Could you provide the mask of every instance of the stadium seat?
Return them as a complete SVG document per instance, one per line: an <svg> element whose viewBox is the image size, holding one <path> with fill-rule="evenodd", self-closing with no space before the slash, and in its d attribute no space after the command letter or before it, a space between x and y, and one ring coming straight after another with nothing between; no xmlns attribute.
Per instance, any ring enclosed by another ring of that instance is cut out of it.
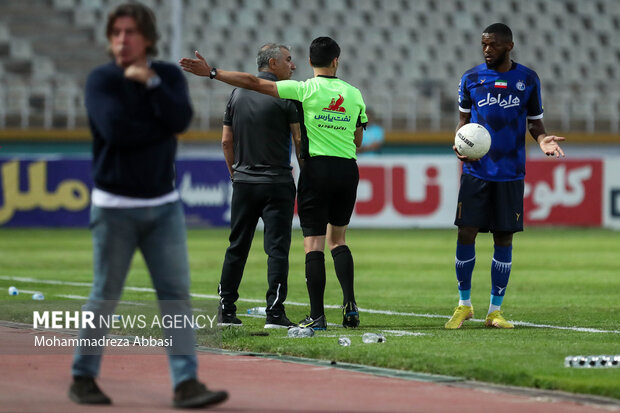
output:
<svg viewBox="0 0 620 413"><path fill-rule="evenodd" d="M420 84L428 82L441 91L439 99L446 118L452 115L455 83L463 72L481 62L479 43L480 30L494 21L504 21L512 27L515 37L514 59L537 70L543 82L545 93L554 94L566 86L571 96L577 96L574 85L584 81L598 85L611 81L616 83L620 74L620 48L615 41L620 35L620 0L571 1L567 0L535 0L529 4L515 1L461 0L453 2L438 0L208 0L195 1L181 0L183 27L180 52L190 54L198 48L220 66L256 72L254 60L257 47L269 41L282 42L293 47L293 56L298 68L293 78L302 79L313 75L306 63L309 42L318 35L330 35L340 43L342 50L341 75L354 85L366 85L374 90L372 80L381 66L387 67L382 75ZM0 15L10 15L17 10L20 15L0 21L0 80L8 87L7 78L15 74L24 81L27 94L35 91L28 85L62 76L70 76L80 95L88 70L105 60L105 21L110 10L126 0L50 0L42 3L37 13L31 13L17 0L0 1ZM171 34L175 28L171 21L173 3L167 0L143 0L156 14L161 35L159 58L170 59L172 51ZM422 92L417 105L421 116L427 116L422 108L428 99L428 88L407 90L398 82L386 82L380 86L396 98ZM53 24L66 24L67 35L59 36L58 47L44 47L38 37L45 30L53 34ZM20 123L38 120L38 108L31 105L29 116L15 102L6 116ZM594 114L604 120L594 122L594 129L613 127L612 112L594 108ZM409 114L398 112L402 105L392 105L394 121L385 124L414 124ZM77 38L82 42L74 62L69 66L64 50L71 49ZM211 102L208 111L221 116L221 108ZM562 114L550 108L548 115L563 122ZM40 24L26 25L17 22L36 20L36 15L42 16ZM64 116L72 118L70 105L62 104ZM571 110L575 126L585 121ZM198 117L195 124L205 125L202 118ZM79 108L75 108L77 119L81 116Z"/></svg>
<svg viewBox="0 0 620 413"><path fill-rule="evenodd" d="M56 81L53 98L53 117L60 116L64 121L64 126L69 129L75 128L77 123L78 114L85 115L85 109L83 103L83 93L79 86L70 78L60 77Z"/></svg>
<svg viewBox="0 0 620 413"><path fill-rule="evenodd" d="M6 90L4 85L1 81L0 84L0 128L4 129L6 126ZM0 71L0 77L4 77L4 73L2 68ZM1 68L3 67L1 65L0 68Z"/></svg>
<svg viewBox="0 0 620 413"><path fill-rule="evenodd" d="M23 82L18 79L12 78L7 83L5 91L5 97L4 101L5 105L5 112L7 117L14 116L19 118L19 126L24 129L30 126L30 114L29 95L27 86Z"/></svg>
<svg viewBox="0 0 620 413"><path fill-rule="evenodd" d="M44 128L52 128L52 101L53 93L51 83L47 80L40 80L33 83L30 87L28 93L28 98L30 106L37 111L32 115L42 118L36 123L41 123Z"/></svg>

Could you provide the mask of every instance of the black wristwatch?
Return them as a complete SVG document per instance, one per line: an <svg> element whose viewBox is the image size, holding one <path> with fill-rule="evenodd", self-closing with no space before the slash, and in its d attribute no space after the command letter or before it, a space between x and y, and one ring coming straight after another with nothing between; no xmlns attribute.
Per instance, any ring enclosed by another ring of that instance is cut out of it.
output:
<svg viewBox="0 0 620 413"><path fill-rule="evenodd" d="M211 70L209 75L210 79L214 79L216 77L217 73L217 70L214 66Z"/></svg>

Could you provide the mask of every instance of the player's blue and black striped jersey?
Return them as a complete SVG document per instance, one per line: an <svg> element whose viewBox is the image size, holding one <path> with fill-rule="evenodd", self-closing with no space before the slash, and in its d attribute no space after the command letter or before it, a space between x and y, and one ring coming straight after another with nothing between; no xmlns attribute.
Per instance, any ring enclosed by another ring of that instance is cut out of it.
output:
<svg viewBox="0 0 620 413"><path fill-rule="evenodd" d="M486 64L479 65L465 72L459 85L459 111L464 112L471 112L470 122L478 123L486 127L492 138L490 150L480 161L463 163L463 172L489 181L507 181L523 179L525 175L525 149L526 119L540 119L544 116L540 90L540 81L536 72L522 65L513 62L511 70L501 73L487 68Z"/></svg>

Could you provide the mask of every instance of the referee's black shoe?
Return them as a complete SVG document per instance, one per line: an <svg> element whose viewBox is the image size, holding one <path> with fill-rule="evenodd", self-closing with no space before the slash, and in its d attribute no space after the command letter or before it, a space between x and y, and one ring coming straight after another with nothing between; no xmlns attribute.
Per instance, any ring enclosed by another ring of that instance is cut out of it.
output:
<svg viewBox="0 0 620 413"><path fill-rule="evenodd" d="M300 321L298 325L300 327L308 328L312 328L314 330L325 330L327 329L327 325L326 320L324 315L322 315L314 319L312 317L308 316L303 320Z"/></svg>
<svg viewBox="0 0 620 413"><path fill-rule="evenodd" d="M342 323L345 328L354 328L358 327L360 323L359 318L359 314L358 309L355 303L349 301L343 308L343 323Z"/></svg>
<svg viewBox="0 0 620 413"><path fill-rule="evenodd" d="M74 402L78 404L96 404L107 405L111 404L111 399L101 391L101 390L97 385L93 377L85 376L74 376L72 384L69 391L69 398Z"/></svg>
<svg viewBox="0 0 620 413"><path fill-rule="evenodd" d="M292 327L297 325L289 320L284 312L275 312L277 313L267 314L264 329L283 328L287 328Z"/></svg>

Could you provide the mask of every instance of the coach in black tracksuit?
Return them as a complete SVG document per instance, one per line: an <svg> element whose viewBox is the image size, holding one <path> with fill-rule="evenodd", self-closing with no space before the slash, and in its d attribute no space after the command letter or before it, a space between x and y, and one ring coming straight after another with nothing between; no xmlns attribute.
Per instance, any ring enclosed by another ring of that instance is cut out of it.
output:
<svg viewBox="0 0 620 413"><path fill-rule="evenodd" d="M230 96L223 121L222 145L227 165L233 180L230 244L226 252L219 286L220 304L220 314L219 325L242 325L241 321L236 316L236 300L245 265L259 217L264 221L264 249L268 257L268 268L267 315L265 328L285 328L294 325L286 316L283 303L287 295L288 263L295 195L295 186L290 166L291 134L299 155L300 131L297 110L292 101L272 97L244 89L235 89ZM257 56L258 77L275 81L289 79L295 69L288 47L271 43L261 47Z"/></svg>

